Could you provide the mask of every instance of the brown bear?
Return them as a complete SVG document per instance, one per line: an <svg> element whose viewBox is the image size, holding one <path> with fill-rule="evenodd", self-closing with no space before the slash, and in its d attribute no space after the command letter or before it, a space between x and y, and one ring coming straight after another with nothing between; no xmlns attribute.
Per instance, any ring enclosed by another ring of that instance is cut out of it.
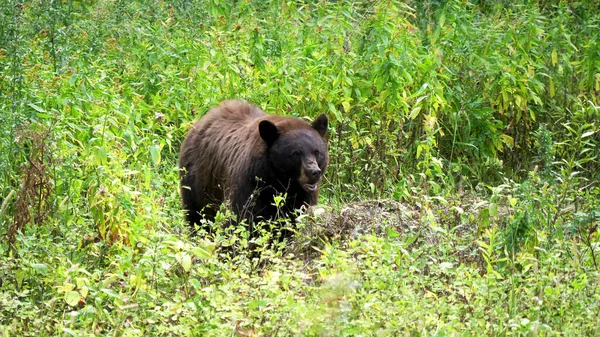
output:
<svg viewBox="0 0 600 337"><path fill-rule="evenodd" d="M302 119L267 114L257 107L241 100L226 102L212 109L197 122L189 132L181 148L179 160L182 199L187 219L192 227L201 226L202 215L212 222L221 203L229 200L231 209L237 216L238 222L245 219L248 224L261 220L271 220L282 216L294 219L294 211L305 205L315 205L318 198L318 185L329 162L327 145L324 138L328 125L327 115L321 114L311 125ZM285 196L284 205L278 208L273 204L276 195ZM203 227L209 233L211 228Z"/></svg>

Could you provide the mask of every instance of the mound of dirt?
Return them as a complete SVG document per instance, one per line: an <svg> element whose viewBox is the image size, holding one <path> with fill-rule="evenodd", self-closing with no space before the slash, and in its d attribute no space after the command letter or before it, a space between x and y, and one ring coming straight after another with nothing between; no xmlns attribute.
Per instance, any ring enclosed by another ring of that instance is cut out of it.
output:
<svg viewBox="0 0 600 337"><path fill-rule="evenodd" d="M390 200L373 200L350 203L340 209L335 209L325 206L315 206L306 214L300 217L299 222L305 226L301 226L300 236L317 237L332 239L347 239L369 234L376 235L385 234L390 229L400 233L420 227L420 213L409 205Z"/></svg>
<svg viewBox="0 0 600 337"><path fill-rule="evenodd" d="M389 200L374 200L351 203L337 209L324 205L315 206L299 217L296 236L290 243L291 252L309 261L321 256L319 251L326 243L335 242L341 243L367 235L372 235L383 237L395 233L399 234L399 239L404 240L413 237L408 247L425 243L435 245L447 236L449 231L457 238L467 238L464 246L458 253L465 262L480 261L477 257L477 245L469 238L477 228L466 222L460 218L477 218L481 210L488 204L474 198L460 203L461 207L439 204L430 206L428 212L416 205ZM507 212L498 212L503 214Z"/></svg>
<svg viewBox="0 0 600 337"><path fill-rule="evenodd" d="M328 242L342 242L366 235L384 236L393 231L400 234L416 233L423 230L420 218L420 211L409 205L390 200L371 200L347 204L339 210L325 205L321 205L310 208L307 212L298 218L297 234L290 244L291 252L308 260L312 260L321 254L317 250L321 248Z"/></svg>

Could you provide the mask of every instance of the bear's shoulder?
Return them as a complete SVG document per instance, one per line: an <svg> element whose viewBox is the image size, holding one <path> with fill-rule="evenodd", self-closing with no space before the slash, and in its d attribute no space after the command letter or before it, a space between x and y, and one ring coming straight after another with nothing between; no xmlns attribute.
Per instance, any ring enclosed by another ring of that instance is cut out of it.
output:
<svg viewBox="0 0 600 337"><path fill-rule="evenodd" d="M265 112L255 105L254 105L242 100L229 100L224 102L217 107L212 109L208 114L217 115L223 118L262 118L268 116Z"/></svg>

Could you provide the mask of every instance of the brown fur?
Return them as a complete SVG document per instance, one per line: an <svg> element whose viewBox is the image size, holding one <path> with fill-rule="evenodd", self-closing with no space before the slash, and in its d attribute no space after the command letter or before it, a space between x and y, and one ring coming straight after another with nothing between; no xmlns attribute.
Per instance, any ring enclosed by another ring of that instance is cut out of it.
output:
<svg viewBox="0 0 600 337"><path fill-rule="evenodd" d="M239 217L248 218L241 206L246 205L251 193L251 189L272 187L279 192L286 186L274 186L279 183L267 169L268 146L259 133L259 123L265 119L275 124L280 134L285 134L291 137L305 133L318 135L312 125L301 119L267 114L259 108L244 101L226 101L221 105L212 109L193 126L181 147L179 164L181 170L182 186L181 191L185 210L189 211L188 218L189 223L199 223L198 210L212 220L220 204L227 200L231 200L233 210ZM298 208L298 202L315 204L318 197L318 190L305 196L306 192L298 192L293 196L303 200L291 200L292 208ZM269 217L273 211L253 210L254 215ZM257 177L271 183L262 187L255 182ZM303 168L300 180L307 180Z"/></svg>

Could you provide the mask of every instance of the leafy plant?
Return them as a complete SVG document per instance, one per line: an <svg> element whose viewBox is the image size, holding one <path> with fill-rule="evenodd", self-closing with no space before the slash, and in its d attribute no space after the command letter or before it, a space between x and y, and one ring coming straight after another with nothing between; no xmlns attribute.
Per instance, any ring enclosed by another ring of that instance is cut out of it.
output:
<svg viewBox="0 0 600 337"><path fill-rule="evenodd" d="M598 335L598 229L600 114L599 13L595 1L550 2L488 0L408 1L113 1L7 1L0 3L0 215L0 335L245 335L438 335ZM211 107L228 98L246 99L273 113L310 119L325 112L332 122L328 133L331 162L320 190L322 208L306 214L295 228L279 223L262 224L252 234L246 225L228 226L232 216L225 204L212 226L214 233L192 236L181 212L177 160L180 143L193 122ZM275 240L281 228L294 233L284 241ZM399 201L403 207L385 206Z"/></svg>

